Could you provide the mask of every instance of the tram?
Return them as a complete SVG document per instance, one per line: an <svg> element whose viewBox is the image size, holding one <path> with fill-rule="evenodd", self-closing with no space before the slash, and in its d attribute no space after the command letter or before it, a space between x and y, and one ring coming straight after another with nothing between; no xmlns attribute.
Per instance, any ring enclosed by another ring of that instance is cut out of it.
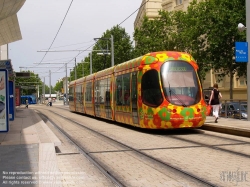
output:
<svg viewBox="0 0 250 187"><path fill-rule="evenodd" d="M141 128L154 129L196 128L200 127L204 124L206 117L206 104L202 92L202 87L197 72L198 68L197 64L191 55L183 52L169 51L161 51L159 52L152 52L139 57L106 69L70 82L69 87L69 107L70 111L84 114L115 121Z"/></svg>

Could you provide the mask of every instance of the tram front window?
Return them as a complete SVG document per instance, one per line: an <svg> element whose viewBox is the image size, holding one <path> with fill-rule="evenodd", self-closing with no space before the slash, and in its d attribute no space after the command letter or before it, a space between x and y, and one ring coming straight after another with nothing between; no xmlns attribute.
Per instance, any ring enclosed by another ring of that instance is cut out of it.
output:
<svg viewBox="0 0 250 187"><path fill-rule="evenodd" d="M183 107L193 105L199 102L201 98L201 95L198 82L198 78L196 73L193 67L188 63L184 61L168 61L163 64L161 68L161 75L163 88L166 99L171 103L176 105L185 106Z"/></svg>

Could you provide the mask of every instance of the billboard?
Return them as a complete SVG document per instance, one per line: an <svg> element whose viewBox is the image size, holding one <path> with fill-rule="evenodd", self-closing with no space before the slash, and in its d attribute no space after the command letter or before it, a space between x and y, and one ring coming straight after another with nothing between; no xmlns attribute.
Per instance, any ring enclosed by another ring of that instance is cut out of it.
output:
<svg viewBox="0 0 250 187"><path fill-rule="evenodd" d="M14 120L15 113L14 98L14 85L13 81L9 81L9 120L12 121Z"/></svg>
<svg viewBox="0 0 250 187"><path fill-rule="evenodd" d="M8 71L5 69L0 69L0 132L8 132L9 130L9 107L8 109L9 103L9 93L8 86Z"/></svg>
<svg viewBox="0 0 250 187"><path fill-rule="evenodd" d="M248 42L235 42L235 62L248 62Z"/></svg>

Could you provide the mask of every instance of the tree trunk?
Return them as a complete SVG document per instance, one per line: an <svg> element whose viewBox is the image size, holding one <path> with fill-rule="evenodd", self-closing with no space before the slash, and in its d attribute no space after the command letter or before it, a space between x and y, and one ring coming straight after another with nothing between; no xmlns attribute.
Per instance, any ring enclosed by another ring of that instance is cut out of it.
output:
<svg viewBox="0 0 250 187"><path fill-rule="evenodd" d="M230 71L230 91L229 89L230 93L230 99L233 99L233 78L234 76L233 71Z"/></svg>

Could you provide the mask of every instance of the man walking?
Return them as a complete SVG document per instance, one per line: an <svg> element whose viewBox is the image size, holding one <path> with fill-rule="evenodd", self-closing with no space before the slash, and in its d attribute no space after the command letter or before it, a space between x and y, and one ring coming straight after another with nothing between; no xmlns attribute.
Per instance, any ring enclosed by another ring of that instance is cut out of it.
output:
<svg viewBox="0 0 250 187"><path fill-rule="evenodd" d="M28 100L29 99L26 99L26 104L25 108L28 108L28 103L29 105Z"/></svg>

